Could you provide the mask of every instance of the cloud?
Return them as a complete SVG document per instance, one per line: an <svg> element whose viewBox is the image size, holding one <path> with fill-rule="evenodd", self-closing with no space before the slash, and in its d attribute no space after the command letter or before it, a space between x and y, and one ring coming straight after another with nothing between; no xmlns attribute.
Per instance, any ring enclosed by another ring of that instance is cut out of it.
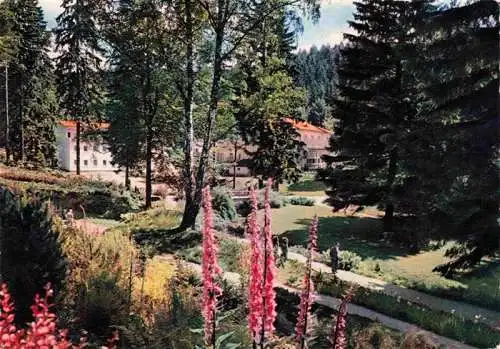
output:
<svg viewBox="0 0 500 349"><path fill-rule="evenodd" d="M62 1L54 0L39 0L39 3L46 13L56 14L60 13Z"/></svg>
<svg viewBox="0 0 500 349"><path fill-rule="evenodd" d="M347 33L352 32L348 25L347 21L351 19L355 8L353 2L354 1L342 0L321 0L321 16L318 23L312 23L311 21L305 20L304 25L304 32L298 41L298 49L304 49L306 50L313 46L319 46L329 44L331 45L340 43L343 39L343 33Z"/></svg>

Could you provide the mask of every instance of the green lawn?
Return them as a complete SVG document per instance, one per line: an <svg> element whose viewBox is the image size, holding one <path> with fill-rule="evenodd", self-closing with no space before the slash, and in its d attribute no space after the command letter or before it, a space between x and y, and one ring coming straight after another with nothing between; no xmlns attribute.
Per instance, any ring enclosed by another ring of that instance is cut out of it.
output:
<svg viewBox="0 0 500 349"><path fill-rule="evenodd" d="M318 246L322 252L338 241L343 249L354 252L361 256L363 260L356 271L357 273L385 280L392 283L434 294L440 296L464 301L500 311L500 266L498 262L486 264L476 273L462 275L455 280L447 279L432 271L435 266L448 260L444 255L444 249L424 251L418 254L411 255L404 249L391 246L379 240L378 233L381 229L381 220L376 218L343 217L333 214L329 207L321 207L288 206L272 210L272 231L288 237L291 245L301 245L305 247L307 243L307 229L315 213L319 216ZM260 211L261 224L264 212Z"/></svg>

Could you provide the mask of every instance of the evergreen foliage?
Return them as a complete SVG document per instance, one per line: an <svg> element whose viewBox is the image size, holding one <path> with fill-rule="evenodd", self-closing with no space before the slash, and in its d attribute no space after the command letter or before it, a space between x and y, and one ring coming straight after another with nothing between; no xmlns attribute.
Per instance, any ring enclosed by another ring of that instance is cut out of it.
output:
<svg viewBox="0 0 500 349"><path fill-rule="evenodd" d="M414 84L405 62L412 51L415 22L424 9L425 2L383 1L364 0L356 3L355 20L348 23L357 33L344 36L350 41L341 51L338 73L339 77L338 96L334 101L334 113L338 121L330 145L332 151L336 152L336 156L328 156L324 159L329 165L326 170L320 172L320 176L331 189L328 193L332 205L338 210L350 204L365 205L380 204L385 210L384 231L393 231L393 215L395 209L402 210L398 203L405 194L405 189L409 184L407 180L408 174L402 163L411 147L412 125L416 117L416 108L413 96Z"/></svg>
<svg viewBox="0 0 500 349"><path fill-rule="evenodd" d="M293 77L297 86L304 87L307 91L307 103L305 106L306 119L313 124L320 126L325 126L330 123L334 117L331 106L337 93L336 85L338 80L336 68L338 63L340 46L327 46L319 47L313 46L309 51L303 50L299 51L295 56L293 61L294 67Z"/></svg>
<svg viewBox="0 0 500 349"><path fill-rule="evenodd" d="M233 72L233 79L237 81L235 96L233 101L239 132L246 143L257 145L257 149L252 152L250 165L253 175L263 178L274 178L275 185L285 180L290 181L297 181L301 172L300 160L303 156L303 146L298 133L291 124L283 119L291 117L296 118L300 117L298 111L305 101L305 90L295 87L286 62L290 60L294 37L301 26L294 26L293 13L278 12L271 17L267 19L264 25L254 30L246 45L238 55L238 63ZM262 4L258 11L264 11L266 5ZM256 55L260 60L255 60Z"/></svg>
<svg viewBox="0 0 500 349"><path fill-rule="evenodd" d="M35 198L29 201L24 198L18 197L7 189L0 188L0 213L1 255L0 268L1 278L9 285L9 289L16 295L16 321L23 323L29 320L31 312L29 306L33 299L33 295L37 293L42 294L45 285L50 281L55 290L60 290L66 277L66 263L57 234L53 229L51 212L48 205L37 202Z"/></svg>
<svg viewBox="0 0 500 349"><path fill-rule="evenodd" d="M416 74L422 85L420 120L428 125L426 134L420 136L413 149L412 170L419 173L421 180L419 186L424 186L427 192L433 191L438 195L431 196L432 204L424 206L423 214L429 215L435 228L443 240L455 240L460 244L446 252L452 261L435 269L449 276L456 268L467 268L476 265L485 256L493 257L499 248L500 228L498 222L499 217L500 187L498 163L499 93L499 7L495 1L480 1L468 5L439 12L427 19L422 29L421 50L415 65L421 67ZM422 156L425 152L433 156ZM415 199L410 194L408 200Z"/></svg>
<svg viewBox="0 0 500 349"><path fill-rule="evenodd" d="M114 162L128 170L137 168L142 164L146 163L146 207L151 205L152 164L155 153L162 157L167 147L172 146L177 139L178 133L174 131L179 123L180 113L171 105L176 102L175 85L172 75L166 68L172 58L171 46L169 42L170 32L164 20L165 13L160 3L155 1L125 3L113 13L113 20L106 25L106 35L113 48L111 59L113 66L111 74L110 99L108 111L111 127L107 138L110 144Z"/></svg>
<svg viewBox="0 0 500 349"><path fill-rule="evenodd" d="M37 0L9 1L9 8L12 14L12 31L16 37L17 48L9 64L9 110L10 114L9 141L14 160L21 161L25 160L42 166L53 165L55 160L55 139L54 130L56 119L57 103L54 93L54 84L52 66L48 53L50 42L50 34L46 29L43 12Z"/></svg>
<svg viewBox="0 0 500 349"><path fill-rule="evenodd" d="M62 4L63 11L57 18L57 27L54 31L56 38L56 49L60 54L57 58L56 70L57 82L57 89L62 111L67 119L77 120L76 133L76 166L77 174L80 174L80 160L81 123L86 123L100 118L103 99L102 82L102 59L103 49L100 42L99 19L102 14L104 4L99 0L64 0Z"/></svg>

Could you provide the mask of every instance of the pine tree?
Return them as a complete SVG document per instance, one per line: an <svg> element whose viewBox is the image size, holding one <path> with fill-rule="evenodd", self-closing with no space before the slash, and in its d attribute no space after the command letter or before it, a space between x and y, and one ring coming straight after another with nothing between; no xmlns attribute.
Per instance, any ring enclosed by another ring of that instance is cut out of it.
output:
<svg viewBox="0 0 500 349"><path fill-rule="evenodd" d="M166 149L176 141L178 136L179 112L170 106L176 103L176 97L173 92L174 86L171 72L166 68L172 58L170 38L170 29L165 21L166 10L160 1L152 0L148 1L132 1L118 8L114 16L114 22L108 23L105 30L113 49L111 60L113 65L111 91L112 100L109 108L111 125L109 136L114 162L123 166L127 172L142 163L146 165L146 207L151 207L152 189L152 167L155 154L163 158Z"/></svg>
<svg viewBox="0 0 500 349"><path fill-rule="evenodd" d="M394 211L404 207L396 207L408 184L406 171L401 162L412 143L407 131L416 117L416 107L413 101L413 87L405 62L411 51L414 38L412 27L425 8L425 1L412 2L364 0L356 3L355 20L348 23L357 33L344 36L350 41L341 51L341 57L338 72L339 77L338 96L334 102L334 115L339 119L331 143L331 151L337 152L337 156L329 156L325 159L329 165L326 169L320 172L320 176L331 189L328 193L332 205L338 210L350 204L365 205L381 205L385 210L384 231L393 232Z"/></svg>
<svg viewBox="0 0 500 349"><path fill-rule="evenodd" d="M251 66L249 70L243 69L243 79L247 81L246 88L238 92L239 96L235 101L235 107L238 111L236 115L240 132L246 143L256 145L258 149L250 154L252 159L250 164L250 168L254 175L262 179L273 178L276 184L285 181L296 181L300 177L301 169L300 160L303 156L303 144L298 133L290 123L286 122L285 118L293 117L296 111L304 102L304 91L293 86L292 80L285 68L284 61L272 56L268 61L266 67ZM239 74L237 79L242 78Z"/></svg>
<svg viewBox="0 0 500 349"><path fill-rule="evenodd" d="M125 186L130 191L130 171L140 168L144 161L143 147L144 141L139 122L137 104L136 89L129 84L130 80L126 78L121 74L116 71L113 78L114 82L111 88L110 99L107 104L107 118L110 123L110 127L106 132L105 137L113 158L113 164L125 170Z"/></svg>
<svg viewBox="0 0 500 349"><path fill-rule="evenodd" d="M60 54L57 58L56 70L58 93L61 103L61 107L65 117L76 120L76 172L80 175L80 147L82 132L82 123L87 123L93 119L99 118L103 95L101 84L101 55L103 51L99 41L98 20L102 14L103 2L99 0L64 0L62 4L63 11L57 18L57 27L54 31L56 36L56 47Z"/></svg>
<svg viewBox="0 0 500 349"><path fill-rule="evenodd" d="M66 275L66 263L57 234L53 229L50 209L47 205L37 202L37 198L20 198L7 189L0 187L0 276L3 282L6 282L16 299L16 321L23 324L27 322L31 316L30 305L33 299L33 295L37 293L42 294L45 285L50 281L56 292L62 288Z"/></svg>
<svg viewBox="0 0 500 349"><path fill-rule="evenodd" d="M249 166L254 176L258 176L262 180L273 177L275 186L284 181L296 181L300 177L301 169L300 160L303 156L304 149L298 133L285 118L300 118L298 111L305 101L305 90L295 87L289 71L294 68L286 63L291 61L292 53L296 44L296 37L300 28L294 24L294 12L277 11L273 16L269 16L261 25L253 30L247 44L237 56L238 64L233 72L235 80L244 82L236 87L236 96L234 104L239 131L246 143L257 145L257 150L251 153L251 161ZM267 7L273 4L260 3L255 10L265 12ZM256 62L255 57L260 57Z"/></svg>
<svg viewBox="0 0 500 349"><path fill-rule="evenodd" d="M48 53L50 42L50 33L46 31L46 23L43 18L43 12L37 0L23 0L9 2L14 19L14 24L12 30L16 33L18 44L17 51L9 66L9 96L11 120L10 135L9 139L15 160L27 161L42 165L52 165L55 158L55 139L54 130L55 122L56 100L53 93L53 76L52 67Z"/></svg>
<svg viewBox="0 0 500 349"><path fill-rule="evenodd" d="M339 46L323 46L318 49L315 45L308 51L302 50L295 54L294 61L295 70L292 74L295 82L298 86L306 88L307 92L307 104L305 107L308 121L316 125L324 126L332 117L331 105L336 95L336 87L337 81L336 64L339 54Z"/></svg>
<svg viewBox="0 0 500 349"><path fill-rule="evenodd" d="M429 125L424 136L419 136L421 142L414 142L413 155L414 161L412 170L419 173L427 193L433 193L422 211L429 216L435 228L432 233L443 240L455 240L460 244L447 252L452 261L435 269L449 276L456 268L467 268L476 265L485 256L493 256L499 248L498 208L500 203L498 157L499 75L498 71L499 51L499 7L495 1L480 1L472 4L439 12L427 20L423 28L420 44L420 54L414 63L419 68L415 76L422 84L420 120ZM433 156L417 156L426 151Z"/></svg>

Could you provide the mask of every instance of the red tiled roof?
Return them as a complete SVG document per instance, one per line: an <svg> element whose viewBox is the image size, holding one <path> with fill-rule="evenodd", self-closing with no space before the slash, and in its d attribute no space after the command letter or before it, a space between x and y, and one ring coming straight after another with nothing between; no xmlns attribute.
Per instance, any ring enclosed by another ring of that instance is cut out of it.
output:
<svg viewBox="0 0 500 349"><path fill-rule="evenodd" d="M290 118L285 118L284 120L289 123L293 125L292 126L298 130L301 130L315 132L326 134L331 134L332 132L324 128L318 127L304 121L297 121Z"/></svg>
<svg viewBox="0 0 500 349"><path fill-rule="evenodd" d="M72 120L62 120L58 123L62 126L66 128L76 128L76 121ZM98 122L94 122L89 125L93 128L100 129L108 129L109 127L109 123Z"/></svg>

